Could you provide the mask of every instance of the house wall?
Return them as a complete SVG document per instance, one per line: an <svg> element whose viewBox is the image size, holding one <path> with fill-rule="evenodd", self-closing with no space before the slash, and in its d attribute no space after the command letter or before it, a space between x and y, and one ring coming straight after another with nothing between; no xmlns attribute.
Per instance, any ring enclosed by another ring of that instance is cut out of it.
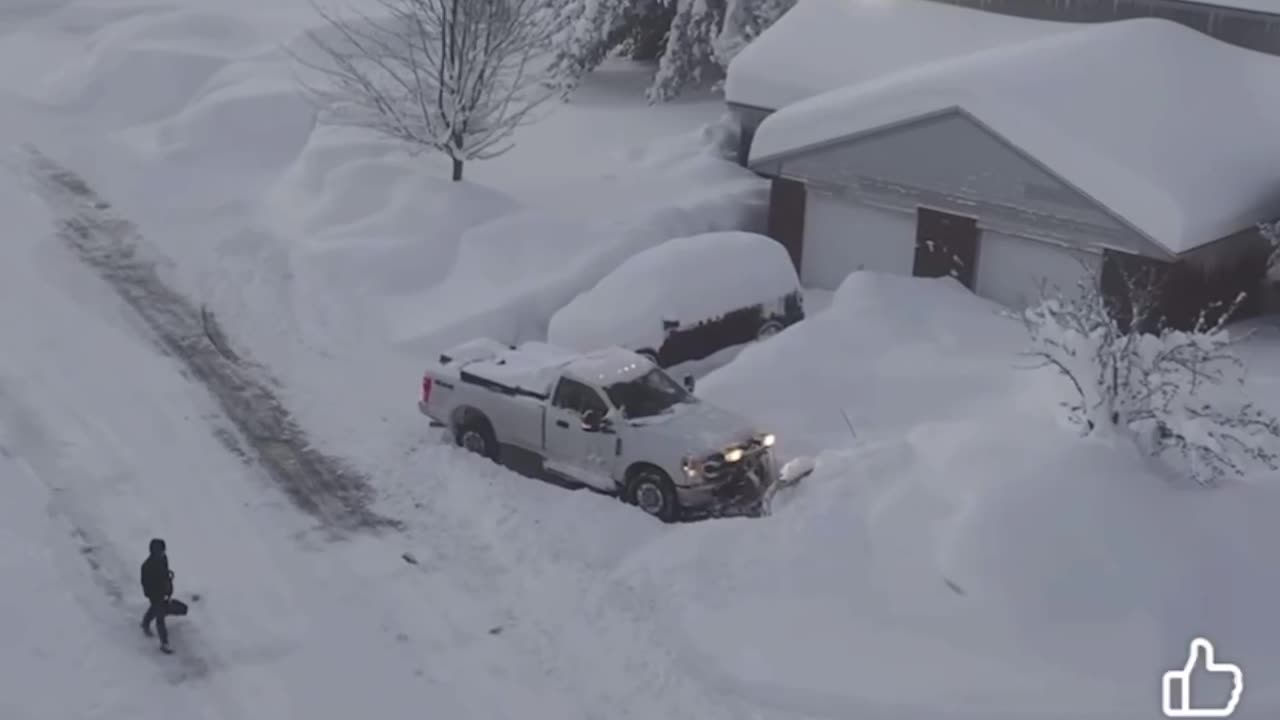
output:
<svg viewBox="0 0 1280 720"><path fill-rule="evenodd" d="M911 210L921 205L977 218L983 226L1009 234L1042 239L1084 249L1115 249L1162 258L1167 254L1083 194L1058 180L1055 176L961 112L953 110L852 140L821 146L789 158L764 171L803 180L810 185L838 188L871 204Z"/></svg>
<svg viewBox="0 0 1280 720"><path fill-rule="evenodd" d="M1138 17L1158 17L1175 21L1228 43L1271 54L1280 55L1280 15L1183 0L933 0L939 2L1005 14L1039 19L1080 22L1099 22Z"/></svg>

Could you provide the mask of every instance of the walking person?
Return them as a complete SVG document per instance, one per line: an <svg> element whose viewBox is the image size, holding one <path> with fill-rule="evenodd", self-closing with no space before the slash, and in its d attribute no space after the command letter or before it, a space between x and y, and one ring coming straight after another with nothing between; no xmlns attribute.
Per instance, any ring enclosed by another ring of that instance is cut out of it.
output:
<svg viewBox="0 0 1280 720"><path fill-rule="evenodd" d="M168 640L168 635L165 618L173 591L173 574L169 568L165 540L158 538L150 540L149 557L141 565L141 582L143 591L150 604L142 620L141 627L149 638L152 634L150 626L154 620L161 645L160 649L167 654L172 653Z"/></svg>

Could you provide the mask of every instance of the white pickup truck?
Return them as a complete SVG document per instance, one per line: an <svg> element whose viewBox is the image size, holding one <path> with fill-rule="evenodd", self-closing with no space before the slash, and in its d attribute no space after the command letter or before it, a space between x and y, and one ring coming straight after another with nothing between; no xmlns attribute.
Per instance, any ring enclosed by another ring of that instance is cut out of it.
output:
<svg viewBox="0 0 1280 720"><path fill-rule="evenodd" d="M445 352L423 376L419 409L438 426L448 427L459 446L499 462L510 453L528 453L540 461L541 471L614 495L669 523L687 514L751 512L777 479L773 435L756 429L750 421L702 401L692 394L692 377L681 385L643 356L618 347L581 354L542 343L527 343L515 349L492 340L475 340Z"/></svg>

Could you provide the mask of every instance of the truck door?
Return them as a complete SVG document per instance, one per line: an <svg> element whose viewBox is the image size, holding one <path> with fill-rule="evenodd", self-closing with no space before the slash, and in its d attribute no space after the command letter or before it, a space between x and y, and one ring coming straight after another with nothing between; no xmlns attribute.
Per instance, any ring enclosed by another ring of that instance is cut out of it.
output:
<svg viewBox="0 0 1280 720"><path fill-rule="evenodd" d="M545 434L546 465L548 469L601 490L612 491L616 486L610 475L614 435L588 431L583 424L583 418L587 410L595 410L603 417L608 407L597 391L589 386L568 378L562 378L558 383L547 410Z"/></svg>

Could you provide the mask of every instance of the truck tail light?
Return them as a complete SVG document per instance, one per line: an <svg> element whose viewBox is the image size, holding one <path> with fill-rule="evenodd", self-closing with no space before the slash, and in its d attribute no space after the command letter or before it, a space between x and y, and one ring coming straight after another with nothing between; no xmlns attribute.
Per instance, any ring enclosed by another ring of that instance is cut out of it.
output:
<svg viewBox="0 0 1280 720"><path fill-rule="evenodd" d="M430 376L424 375L422 380L421 397L421 402L425 404L429 401L432 388L432 380Z"/></svg>

